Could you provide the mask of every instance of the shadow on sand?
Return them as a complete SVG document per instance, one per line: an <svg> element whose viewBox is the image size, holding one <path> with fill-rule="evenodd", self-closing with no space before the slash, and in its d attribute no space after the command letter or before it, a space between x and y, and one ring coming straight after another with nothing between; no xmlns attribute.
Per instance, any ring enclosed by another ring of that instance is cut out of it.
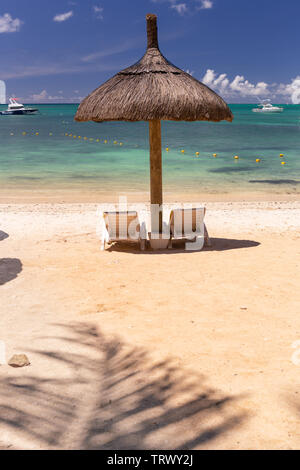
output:
<svg viewBox="0 0 300 470"><path fill-rule="evenodd" d="M235 239L217 238L213 238L211 239L212 245L211 251L223 251L236 249L249 248L256 247L260 245L260 243L256 241L240 239Z"/></svg>
<svg viewBox="0 0 300 470"><path fill-rule="evenodd" d="M20 260L15 258L1 258L0 261L0 286L16 278L18 275L22 270L22 264Z"/></svg>
<svg viewBox="0 0 300 470"><path fill-rule="evenodd" d="M0 230L0 241L1 241L9 237L9 235L7 233Z"/></svg>
<svg viewBox="0 0 300 470"><path fill-rule="evenodd" d="M178 360L172 359L153 360L143 348L124 343L118 338L106 337L90 324L55 325L61 333L60 337L47 338L47 344L53 344L51 349L31 351L32 365L26 372L0 379L0 426L3 431L34 446L44 448L103 449L185 449L200 448L222 437L242 424L248 416L236 406L240 397L229 396L207 385L207 378L195 370L189 371L178 367ZM35 375L35 367L39 369L39 375ZM34 357L38 364L34 367Z"/></svg>
<svg viewBox="0 0 300 470"><path fill-rule="evenodd" d="M169 249L157 251L152 251L149 245L145 251L141 251L138 243L134 242L129 242L125 241L121 242L115 242L108 247L105 251L114 252L123 252L135 254L153 255L172 254L184 253L185 254L192 254L198 252L197 250L185 250L185 241L181 240L176 240L178 241L173 241L173 248L169 250ZM211 238L212 247L204 247L202 251L222 251L246 248L258 247L260 243L256 241L240 239L214 238Z"/></svg>

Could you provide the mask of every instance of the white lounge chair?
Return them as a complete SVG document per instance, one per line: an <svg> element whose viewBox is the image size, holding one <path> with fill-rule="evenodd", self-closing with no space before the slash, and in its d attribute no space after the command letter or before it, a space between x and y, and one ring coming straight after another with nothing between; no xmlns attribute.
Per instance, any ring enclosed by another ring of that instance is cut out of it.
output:
<svg viewBox="0 0 300 470"><path fill-rule="evenodd" d="M187 249L192 250L201 250L205 246L211 246L211 242L208 233L204 220L206 209L204 208L193 208L189 209L173 209L170 214L170 240L168 248L172 248L172 240L185 239L191 241L187 245Z"/></svg>
<svg viewBox="0 0 300 470"><path fill-rule="evenodd" d="M106 243L111 243L117 241L130 241L134 240L139 241L141 250L144 250L147 236L147 231L145 222L140 223L137 211L125 211L123 212L103 212L103 222L101 238L101 249L103 252Z"/></svg>

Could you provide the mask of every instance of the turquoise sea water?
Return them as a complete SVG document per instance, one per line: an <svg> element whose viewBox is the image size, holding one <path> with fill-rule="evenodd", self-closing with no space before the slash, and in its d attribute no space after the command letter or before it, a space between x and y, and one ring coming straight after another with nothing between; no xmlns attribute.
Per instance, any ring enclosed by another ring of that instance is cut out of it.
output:
<svg viewBox="0 0 300 470"><path fill-rule="evenodd" d="M149 159L147 123L76 123L73 119L78 105L38 105L41 114L30 116L0 116L0 186L2 193L7 189L22 188L38 190L59 188L64 190L119 191L149 191ZM285 105L284 113L269 115L252 113L253 105L230 105L235 117L233 123L179 122L162 122L164 191L221 193L236 191L248 192L262 190L271 192L300 193L300 105ZM239 160L233 160L235 155L239 155ZM261 163L256 163L257 158L261 159ZM285 158L278 157L281 152ZM281 165L283 159L287 164ZM199 157L194 156L199 151Z"/></svg>

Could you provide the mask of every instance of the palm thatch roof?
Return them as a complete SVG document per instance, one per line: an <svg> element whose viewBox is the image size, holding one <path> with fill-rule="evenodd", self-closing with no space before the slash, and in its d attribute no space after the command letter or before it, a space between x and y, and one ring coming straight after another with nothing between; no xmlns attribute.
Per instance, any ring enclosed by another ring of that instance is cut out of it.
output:
<svg viewBox="0 0 300 470"><path fill-rule="evenodd" d="M148 47L145 54L140 61L118 73L94 91L81 102L75 117L76 121L87 121L92 120L97 122L108 121L142 121L163 120L186 121L219 121L223 120L232 121L233 115L225 102L211 89L169 62L161 53L158 46L156 16L147 14Z"/></svg>

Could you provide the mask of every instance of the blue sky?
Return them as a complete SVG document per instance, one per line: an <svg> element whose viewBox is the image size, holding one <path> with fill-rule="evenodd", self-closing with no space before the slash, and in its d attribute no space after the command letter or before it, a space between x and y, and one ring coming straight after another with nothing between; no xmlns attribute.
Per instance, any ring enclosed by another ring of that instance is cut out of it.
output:
<svg viewBox="0 0 300 470"><path fill-rule="evenodd" d="M108 78L123 68L133 63L143 55L146 43L145 24L145 13L154 13L158 15L160 47L165 56L173 63L190 73L216 90L229 102L256 102L260 98L269 98L276 102L289 102L300 103L300 64L299 57L300 35L299 21L300 17L300 0L294 0L76 0L0 0L0 51L1 57L0 78L6 82L7 94L17 96L25 102L77 102Z"/></svg>

